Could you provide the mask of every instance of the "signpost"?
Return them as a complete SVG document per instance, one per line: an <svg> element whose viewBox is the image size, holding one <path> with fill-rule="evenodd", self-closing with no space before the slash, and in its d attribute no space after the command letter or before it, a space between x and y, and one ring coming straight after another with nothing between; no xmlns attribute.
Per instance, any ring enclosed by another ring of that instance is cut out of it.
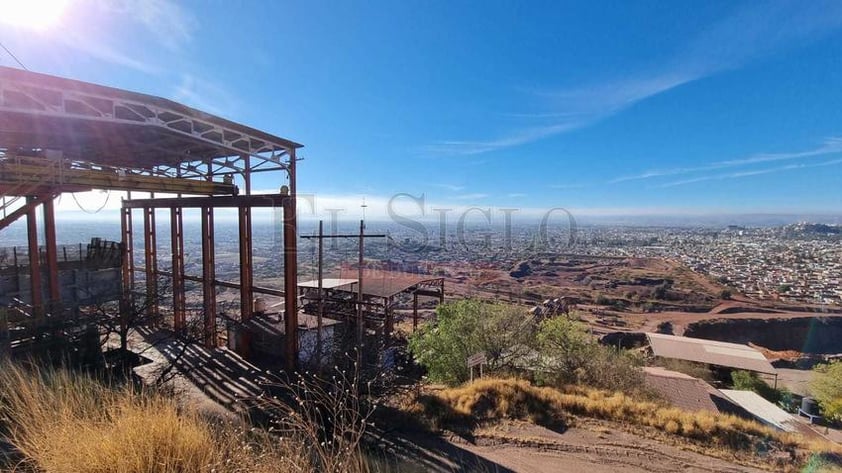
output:
<svg viewBox="0 0 842 473"><path fill-rule="evenodd" d="M474 367L479 365L479 376L482 377L483 375L483 365L487 363L487 355L483 352L478 352L468 357L466 361L468 367L470 371L470 379L472 383L474 376Z"/></svg>

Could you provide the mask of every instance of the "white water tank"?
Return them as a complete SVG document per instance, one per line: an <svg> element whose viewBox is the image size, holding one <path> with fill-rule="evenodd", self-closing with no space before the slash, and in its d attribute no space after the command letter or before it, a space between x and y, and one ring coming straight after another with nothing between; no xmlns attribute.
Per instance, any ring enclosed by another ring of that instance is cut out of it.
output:
<svg viewBox="0 0 842 473"><path fill-rule="evenodd" d="M264 298L260 297L256 297L254 301L254 305L253 310L255 314L262 314L266 312L266 301Z"/></svg>

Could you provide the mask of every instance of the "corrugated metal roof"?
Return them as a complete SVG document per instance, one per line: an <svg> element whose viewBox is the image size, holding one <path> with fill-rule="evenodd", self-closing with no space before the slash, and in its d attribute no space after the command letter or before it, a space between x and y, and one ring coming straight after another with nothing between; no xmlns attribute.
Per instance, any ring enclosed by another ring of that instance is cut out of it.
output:
<svg viewBox="0 0 842 473"><path fill-rule="evenodd" d="M678 359L763 373L772 374L777 372L761 352L747 345L653 333L646 333L648 339L654 355L660 357Z"/></svg>
<svg viewBox="0 0 842 473"><path fill-rule="evenodd" d="M794 432L799 430L799 425L797 420L791 415L785 411L754 392L741 390L723 390L720 391L731 400L743 408L758 420L765 424L786 432Z"/></svg>
<svg viewBox="0 0 842 473"><path fill-rule="evenodd" d="M322 278L322 285L323 289L331 289L342 288L345 286L350 286L357 283L358 279L334 278ZM318 278L317 279L299 282L299 287L318 288ZM350 287L346 289L350 290Z"/></svg>

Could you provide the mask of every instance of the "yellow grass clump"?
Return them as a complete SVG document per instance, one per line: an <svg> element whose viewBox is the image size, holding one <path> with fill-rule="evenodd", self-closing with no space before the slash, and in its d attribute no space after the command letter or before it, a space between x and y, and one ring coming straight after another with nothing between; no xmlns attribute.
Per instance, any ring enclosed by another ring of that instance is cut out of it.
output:
<svg viewBox="0 0 842 473"><path fill-rule="evenodd" d="M435 427L447 427L457 423L483 422L502 418L531 420L542 425L551 422L564 423L570 415L595 418L638 426L649 427L686 438L735 450L749 448L757 441L775 441L783 447L794 446L810 449L818 447L803 439L776 432L755 422L730 415L717 414L706 411L689 412L654 402L636 399L622 393L610 392L578 386L563 390L535 386L526 380L486 378L463 386L419 395L409 409L428 420Z"/></svg>
<svg viewBox="0 0 842 473"><path fill-rule="evenodd" d="M164 473L209 471L226 472L314 471L307 458L307 450L301 443L290 440L280 441L264 433L254 433L238 424L211 421L190 410L179 409L174 399L155 393L138 392L130 386L109 386L90 377L61 370L26 368L6 363L0 365L0 432L15 449L21 471L94 473L103 472L159 472Z"/></svg>

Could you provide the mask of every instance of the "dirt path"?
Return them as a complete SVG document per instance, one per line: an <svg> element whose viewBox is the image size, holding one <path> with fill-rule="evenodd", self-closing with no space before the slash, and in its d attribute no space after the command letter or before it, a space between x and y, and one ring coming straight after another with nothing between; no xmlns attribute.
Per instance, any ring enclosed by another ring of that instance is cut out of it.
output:
<svg viewBox="0 0 842 473"><path fill-rule="evenodd" d="M560 433L529 424L509 423L478 433L475 445L460 441L453 441L464 449L510 470L521 472L577 472L600 473L617 472L662 473L681 472L685 473L740 472L760 472L764 470L741 465L689 451L608 427L609 424L594 424L583 427L574 427Z"/></svg>

